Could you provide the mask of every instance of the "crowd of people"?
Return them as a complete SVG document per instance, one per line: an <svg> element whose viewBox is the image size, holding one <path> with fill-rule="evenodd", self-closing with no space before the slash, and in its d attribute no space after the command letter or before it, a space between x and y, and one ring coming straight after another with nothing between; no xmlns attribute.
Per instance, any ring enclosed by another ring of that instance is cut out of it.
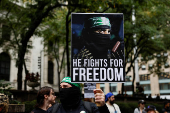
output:
<svg viewBox="0 0 170 113"><path fill-rule="evenodd" d="M96 89L94 90L95 98L95 102L98 103L99 107L98 105L97 107L95 103L87 102L85 102L81 100L81 88L79 83L71 83L71 78L69 77L65 77L60 84L60 89L59 93L60 97L60 102L62 103L55 103L55 100L56 96L54 95L54 91L52 88L48 87L42 87L39 91L37 95L37 104L35 109L30 112L33 113L105 113L110 113L105 103L105 96L102 90L100 89Z"/></svg>
<svg viewBox="0 0 170 113"><path fill-rule="evenodd" d="M143 100L139 100L138 102L138 106L134 111L134 113L159 113L156 108L156 107L152 105L147 105L149 106L145 107L146 102ZM160 113L170 113L170 101L165 101L164 103L164 107Z"/></svg>
<svg viewBox="0 0 170 113"><path fill-rule="evenodd" d="M95 95L95 103L93 103L94 102L90 102L82 101L81 95L81 90L80 83L71 83L71 78L69 77L64 77L60 84L60 89L59 93L60 97L60 102L55 102L56 97L53 88L47 86L43 87L38 91L37 96L37 103L34 110L31 111L31 113L121 113L121 111L119 107L115 102L115 98L113 93L110 92L105 95L101 89L95 89L94 92ZM146 107L145 106L146 103L145 100L139 100L138 102L138 106L139 107L135 108L134 113L159 113L154 105L150 105ZM160 113L170 113L170 103L169 101L165 101L167 102L164 102L164 107ZM98 103L97 105L95 104L96 103Z"/></svg>

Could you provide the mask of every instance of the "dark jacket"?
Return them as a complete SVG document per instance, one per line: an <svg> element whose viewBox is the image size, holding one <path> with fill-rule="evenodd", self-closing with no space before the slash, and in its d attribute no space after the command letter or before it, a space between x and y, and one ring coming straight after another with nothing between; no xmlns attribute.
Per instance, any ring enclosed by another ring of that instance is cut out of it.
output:
<svg viewBox="0 0 170 113"><path fill-rule="evenodd" d="M29 113L48 113L42 109L38 108L37 108L33 110Z"/></svg>
<svg viewBox="0 0 170 113"><path fill-rule="evenodd" d="M85 111L85 113L90 113L85 107L83 103L83 101L81 101L78 107L77 107L73 109L64 109L62 105L63 104L59 104L59 108L58 108L57 112L54 113L82 113L80 112ZM96 104L92 103L90 103L91 109L92 109L92 113L109 113L109 111L106 105L105 105L101 107L97 107ZM52 112L54 105L50 108L49 109L48 111L47 109L47 113L52 113Z"/></svg>
<svg viewBox="0 0 170 113"><path fill-rule="evenodd" d="M170 113L170 112L169 108L164 108L163 107L162 112L163 113L165 112Z"/></svg>

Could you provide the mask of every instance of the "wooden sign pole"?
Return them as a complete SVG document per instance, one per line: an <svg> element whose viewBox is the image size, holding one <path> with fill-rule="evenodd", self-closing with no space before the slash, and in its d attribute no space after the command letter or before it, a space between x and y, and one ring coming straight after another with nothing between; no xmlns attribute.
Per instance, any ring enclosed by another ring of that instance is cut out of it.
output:
<svg viewBox="0 0 170 113"><path fill-rule="evenodd" d="M96 83L96 89L100 89L100 83ZM97 107L101 106L100 103L96 102L96 104L95 102L96 106L99 106Z"/></svg>
<svg viewBox="0 0 170 113"><path fill-rule="evenodd" d="M96 83L96 89L100 89L100 83Z"/></svg>

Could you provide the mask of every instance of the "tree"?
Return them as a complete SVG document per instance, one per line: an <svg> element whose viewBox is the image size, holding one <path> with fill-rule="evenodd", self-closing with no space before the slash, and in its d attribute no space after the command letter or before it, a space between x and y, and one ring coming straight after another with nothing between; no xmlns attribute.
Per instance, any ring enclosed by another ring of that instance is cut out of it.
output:
<svg viewBox="0 0 170 113"><path fill-rule="evenodd" d="M20 40L20 35L22 31L21 31L22 29L21 28L26 26L22 24L21 23L21 22L23 18L21 18L18 14L17 16L16 12L20 12L22 10L26 10L22 7L18 6L15 4L11 2L7 1L3 1L1 5L5 7L1 7L1 14L2 14L1 18L3 26L5 26L6 26L7 30L6 28L4 31L2 26L2 33L6 34L7 35L2 35L1 40L0 38L1 42L0 45L3 49L3 50L7 52L12 49L13 51L13 57L14 55L16 60L17 59L16 56L17 52L19 49L21 45L20 42L21 38ZM25 58L23 62L24 62L25 73L27 76L28 72L25 62ZM33 47L30 45L32 44L28 43L27 47L27 51L25 52L29 52L29 49ZM24 21L28 20L28 18L24 18ZM6 10L11 7L12 7L10 10ZM26 83L25 85L25 91L26 89ZM16 62L16 66L18 65ZM32 41L28 41L30 42ZM18 16L20 17L17 17ZM10 36L11 35L13 36Z"/></svg>
<svg viewBox="0 0 170 113"><path fill-rule="evenodd" d="M95 2L98 2L98 4L91 4L90 3L95 1L86 1L87 2L81 1L68 1L68 7L58 8L53 12L53 20L51 17L46 20L45 26L48 26L46 30L45 28L45 33L43 30L43 37L45 37L45 45L47 48L48 49L48 53L52 53L50 54L56 59L57 63L58 79L58 83L60 83L59 78L60 80L60 75L63 65L63 60L65 53L67 57L67 76L70 76L70 41L71 34L70 30L71 14L73 12L85 12L89 11L93 12L98 10L99 9L99 5L102 4L101 2L97 1ZM62 52L62 57L59 56L61 56L59 52L60 47L61 48L64 49L63 54ZM104 10L107 10L108 8L107 6ZM94 6L92 7L91 5L92 5ZM104 11L103 10L99 10L102 11ZM64 35L65 33L65 37Z"/></svg>
<svg viewBox="0 0 170 113"><path fill-rule="evenodd" d="M62 4L62 3L66 2L68 1L59 2L61 1L52 0L40 1L42 0L29 1L25 1L25 7L16 5L18 2L17 1L9 0L2 0L1 2L3 9L4 12L7 12L5 18L5 19L7 22L12 20L16 23L12 25L14 25L18 28L19 32L17 34L19 37L18 41L19 41L20 46L18 46L17 55L17 62L18 72L17 76L18 84L18 89L21 90L22 88L22 73L24 61L24 57L27 49L29 40L30 40L31 36L36 35L41 30L37 29L46 17L51 16L53 12L53 9L63 6L67 6L69 7L68 15L66 16L67 20L66 22L67 26L66 39L66 46L67 56L68 76L70 72L69 56L68 47L68 41L69 31L68 26L69 21L68 20L70 17L71 12L74 11L75 8L80 8L81 10L88 11L91 9L97 10L99 8L98 5L91 4L95 2L94 1L86 0L88 1L71 0L69 1L68 2L68 5ZM104 1L97 1L94 3L100 4L105 3Z"/></svg>
<svg viewBox="0 0 170 113"><path fill-rule="evenodd" d="M169 32L167 33L167 28L168 28L167 23L169 14L168 11L169 7L169 2L151 0L149 1L144 0L142 1L140 0L128 2L125 0L116 0L112 5L112 9L106 12L123 13L124 15L124 31L125 51L125 66L127 66L128 61L127 61L129 57L131 59L130 66L127 68L126 73L127 74L133 66L133 64L136 58L140 55L144 56L142 57L147 57L156 53L167 50L167 46L169 43L169 38L163 34L167 34L169 36ZM135 11L135 15L136 19L135 24L133 24L132 17L132 11L133 7ZM135 44L134 39L133 35L136 34L136 42ZM124 91L124 84L122 84L122 95ZM137 54L134 54L134 48L137 46L136 52L135 53ZM158 70L154 70L155 73ZM162 34L163 36L164 37L160 37ZM167 40L166 44L165 40Z"/></svg>
<svg viewBox="0 0 170 113"><path fill-rule="evenodd" d="M44 39L44 45L47 50L47 54L51 56L56 59L57 64L58 80L58 87L60 84L60 74L64 65L65 65L64 63L66 51L66 43L65 36L66 32L65 28L65 24L66 8L59 8L54 10L54 13L52 18L47 18L43 24L47 29L43 30L42 35Z"/></svg>
<svg viewBox="0 0 170 113"><path fill-rule="evenodd" d="M52 0L41 1L37 0L33 3L28 3L26 7L26 8L21 7L9 0L10 1L1 1L3 9L9 13L6 13L6 18L12 19L16 21L16 26L21 25L18 27L20 32L19 34L20 36L19 41L20 45L17 51L18 54L17 59L18 75L17 73L18 89L21 90L22 88L22 73L24 61L24 57L27 49L28 43L31 37L32 36L38 32L37 27L40 25L44 18L45 18L50 15L51 12L54 8L63 6L65 4L60 4L58 1ZM13 5L8 5L11 4ZM21 13L18 13L19 12Z"/></svg>

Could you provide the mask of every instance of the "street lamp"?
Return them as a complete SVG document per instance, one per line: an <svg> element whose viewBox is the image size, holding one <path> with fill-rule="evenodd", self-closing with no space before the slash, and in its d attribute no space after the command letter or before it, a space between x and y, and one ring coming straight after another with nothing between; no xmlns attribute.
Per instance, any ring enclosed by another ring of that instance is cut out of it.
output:
<svg viewBox="0 0 170 113"><path fill-rule="evenodd" d="M40 53L40 57L38 57L38 69L40 69L40 89L41 87L41 51Z"/></svg>

